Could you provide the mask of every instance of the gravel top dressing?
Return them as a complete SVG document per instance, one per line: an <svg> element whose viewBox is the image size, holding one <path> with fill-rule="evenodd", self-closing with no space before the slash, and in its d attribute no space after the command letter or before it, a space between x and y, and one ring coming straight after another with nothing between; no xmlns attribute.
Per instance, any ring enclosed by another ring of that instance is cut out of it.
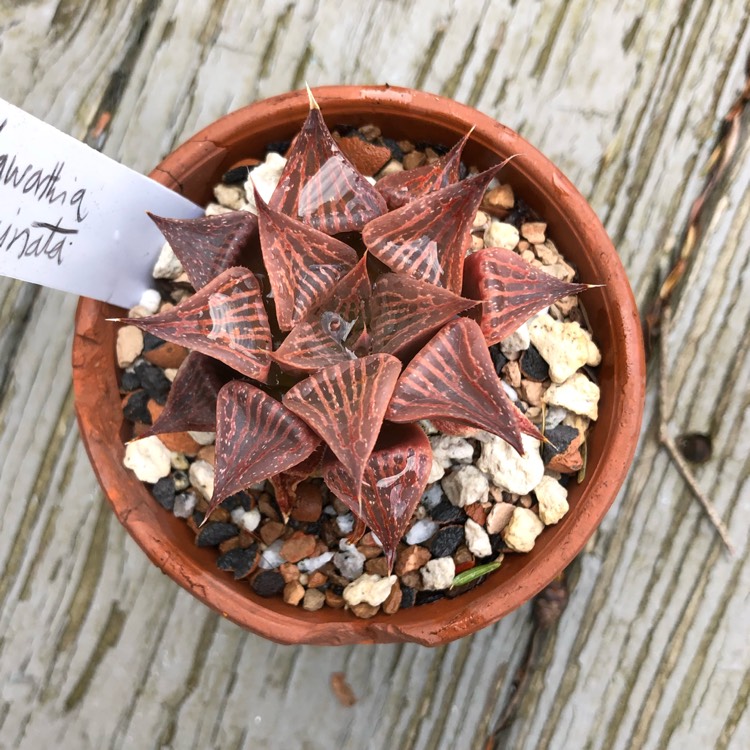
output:
<svg viewBox="0 0 750 750"><path fill-rule="evenodd" d="M313 611L323 607L344 608L364 619L460 594L479 583L501 565L504 555L529 553L546 526L557 524L568 513L567 485L584 478L587 430L597 416L599 393L594 370L601 358L576 295L564 297L537 314L488 351L506 394L547 440L522 435L523 456L502 439L483 430L467 427L445 434L427 419L418 422L429 440L433 458L427 487L397 548L391 572L380 541L319 478L305 479L297 488L297 499L286 522L267 480L227 497L203 524L214 490L214 432L189 431L152 435L127 443L125 465L150 487L155 502L184 521L195 531L197 545L218 548L217 567L247 583L258 596L281 597L290 605ZM577 273L558 252L543 217L535 216L500 174L490 182L472 224L468 255L485 248L504 248L561 281L573 282ZM173 380L188 351L131 325L118 328L117 351L124 416L133 424L133 436L143 435L163 411ZM340 149L370 182L433 163L447 151L439 147L384 138L376 126L341 128L332 134ZM233 211L257 212L254 188L263 201L269 201L284 169L288 144L276 144L263 161L250 160L229 170L214 190L216 201L205 209L209 217ZM194 293L180 262L166 243L153 271L161 293L148 293L129 316L134 319L167 310ZM476 172L461 165L461 178Z"/></svg>

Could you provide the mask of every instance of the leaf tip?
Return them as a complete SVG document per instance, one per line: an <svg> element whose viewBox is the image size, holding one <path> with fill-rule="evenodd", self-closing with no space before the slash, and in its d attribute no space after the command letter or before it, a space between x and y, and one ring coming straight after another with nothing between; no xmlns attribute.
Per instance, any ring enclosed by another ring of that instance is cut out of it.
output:
<svg viewBox="0 0 750 750"><path fill-rule="evenodd" d="M308 96L310 110L319 110L320 108L314 97L310 87L306 81L305 86Z"/></svg>

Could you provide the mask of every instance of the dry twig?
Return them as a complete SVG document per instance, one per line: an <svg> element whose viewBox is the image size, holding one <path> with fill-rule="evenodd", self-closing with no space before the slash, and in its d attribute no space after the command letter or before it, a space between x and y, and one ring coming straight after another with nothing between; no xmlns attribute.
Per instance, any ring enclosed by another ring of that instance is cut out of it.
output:
<svg viewBox="0 0 750 750"><path fill-rule="evenodd" d="M745 66L746 79L742 90L723 119L716 145L709 159L709 168L702 190L691 206L683 242L675 259L644 322L649 354L654 350L653 344L659 339L660 374L658 387L659 393L659 440L694 495L699 501L730 554L735 553L726 527L708 496L702 491L692 470L681 454L669 431L667 406L669 399L667 366L668 352L668 337L671 320L671 299L683 278L696 247L703 227L703 213L725 174L736 152L740 139L742 115L750 102L750 57Z"/></svg>

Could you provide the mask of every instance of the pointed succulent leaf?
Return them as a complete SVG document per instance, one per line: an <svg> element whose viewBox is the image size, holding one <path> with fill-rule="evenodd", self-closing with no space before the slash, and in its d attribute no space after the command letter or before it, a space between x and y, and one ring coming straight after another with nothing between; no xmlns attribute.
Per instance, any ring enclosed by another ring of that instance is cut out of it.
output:
<svg viewBox="0 0 750 750"><path fill-rule="evenodd" d="M299 464L315 451L321 441L304 422L288 410L278 401L250 383L234 381L227 384L220 390L216 408L216 447L214 491L206 517L227 497L257 482L279 474Z"/></svg>
<svg viewBox="0 0 750 750"><path fill-rule="evenodd" d="M363 471L378 436L386 410L401 369L400 361L387 354L378 354L330 366L313 374L289 390L283 397L284 405L307 423L324 440L358 485L361 481Z"/></svg>
<svg viewBox="0 0 750 750"><path fill-rule="evenodd" d="M269 208L255 190L255 199L258 212L259 230L263 257L273 293L278 324L281 331L289 331L328 293L333 285L357 264L358 258L356 251L348 245L293 218Z"/></svg>
<svg viewBox="0 0 750 750"><path fill-rule="evenodd" d="M508 398L494 369L491 357L478 324L467 318L460 318L445 326L415 357L401 375L387 413L387 420L401 423L433 418L453 420L491 432L505 440L521 454L523 450L517 416L518 412Z"/></svg>
<svg viewBox="0 0 750 750"><path fill-rule="evenodd" d="M257 217L247 211L232 211L221 215L200 217L193 219L172 219L149 214L182 264L192 286L197 290L203 287L227 268L241 265L241 256L257 233L258 225Z"/></svg>
<svg viewBox="0 0 750 750"><path fill-rule="evenodd" d="M443 287L460 295L465 254L470 240L470 230L477 210L488 184L500 169L499 165L479 174L421 197L396 210L370 221L364 229L362 236L368 251L397 273L406 274Z"/></svg>
<svg viewBox="0 0 750 750"><path fill-rule="evenodd" d="M163 411L145 435L190 431L214 432L216 424L216 404L219 391L231 378L231 372L217 361L198 352L191 352L182 363L173 381Z"/></svg>
<svg viewBox="0 0 750 750"><path fill-rule="evenodd" d="M434 418L429 421L438 432L456 436L470 438L476 436L477 430L475 426L456 420L440 418ZM537 427L511 402L513 408L514 416L520 432L528 435L540 441L545 441L544 437Z"/></svg>
<svg viewBox="0 0 750 750"><path fill-rule="evenodd" d="M161 338L218 359L243 374L262 382L268 378L270 366L271 335L259 285L254 275L245 268L231 268L224 271L214 280L172 309L151 317L124 319L128 323L137 326Z"/></svg>
<svg viewBox="0 0 750 750"><path fill-rule="evenodd" d="M401 274L387 273L380 277L373 285L371 307L371 331L373 350L398 355L411 348L425 343L445 323L456 315L476 305L476 300L465 299L447 290L430 283Z"/></svg>
<svg viewBox="0 0 750 750"><path fill-rule="evenodd" d="M578 294L589 287L585 284L575 284L564 282L523 260L514 251L498 248L486 248L471 255L466 259L463 292L466 296L482 301L481 327L488 346L495 344L508 336L533 315L558 299L571 294Z"/></svg>
<svg viewBox="0 0 750 750"><path fill-rule="evenodd" d="M272 357L282 367L288 370L302 372L313 372L338 362L342 363L354 359L363 328L370 294L370 286L365 257L346 275L335 286L307 316L305 320L294 327Z"/></svg>
<svg viewBox="0 0 750 750"><path fill-rule="evenodd" d="M282 512L286 516L290 513L297 500L297 487L318 469L322 461L325 450L325 446L321 443L310 456L295 466L269 478L274 488L274 495L277 503Z"/></svg>
<svg viewBox="0 0 750 750"><path fill-rule="evenodd" d="M378 180L375 186L385 199L390 210L398 208L419 197L458 182L460 174L460 166L462 151L470 135L469 132L445 154L431 164L390 174Z"/></svg>
<svg viewBox="0 0 750 750"><path fill-rule="evenodd" d="M361 230L368 221L388 210L384 199L356 169L342 153L325 124L319 108L313 101L309 114L288 155L287 162L269 204L274 209L300 220L321 231L330 234Z"/></svg>
<svg viewBox="0 0 750 750"><path fill-rule="evenodd" d="M324 462L324 480L328 486L344 504L374 532L382 543L390 572L394 563L398 544L406 530L425 489L432 465L432 454L429 441L424 433L417 425L390 425L376 445L366 465L360 488L339 460L329 454Z"/></svg>

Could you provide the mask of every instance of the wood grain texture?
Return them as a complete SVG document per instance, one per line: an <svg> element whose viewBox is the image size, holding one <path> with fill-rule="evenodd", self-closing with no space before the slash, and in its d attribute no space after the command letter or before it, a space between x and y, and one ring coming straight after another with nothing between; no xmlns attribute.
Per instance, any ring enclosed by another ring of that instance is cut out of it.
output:
<svg viewBox="0 0 750 750"><path fill-rule="evenodd" d="M566 172L592 202L621 252L640 304L647 302L699 187L720 119L739 88L750 43L748 0L622 0L618 3L491 0L369 0L345 7L335 0L85 0L30 0L0 3L0 95L138 170L147 171L178 142L225 112L253 100L309 84L389 82L443 93L475 106L520 131ZM0 748L127 748L479 748L512 691L512 680L531 633L529 606L475 636L433 651L414 646L287 649L245 633L199 605L151 566L104 505L76 433L70 386L69 348L75 299L0 278ZM715 456L698 473L728 523L739 555L729 560L657 444L653 398L630 479L596 536L569 572L572 589L569 606L556 628L545 636L515 719L501 739L507 748L746 748L750 743L749 530L750 470L745 436L750 428L750 149L745 122L742 146L714 207L675 312L672 346L673 429L711 432ZM340 706L329 687L331 672L344 672L359 701L351 708Z"/></svg>

